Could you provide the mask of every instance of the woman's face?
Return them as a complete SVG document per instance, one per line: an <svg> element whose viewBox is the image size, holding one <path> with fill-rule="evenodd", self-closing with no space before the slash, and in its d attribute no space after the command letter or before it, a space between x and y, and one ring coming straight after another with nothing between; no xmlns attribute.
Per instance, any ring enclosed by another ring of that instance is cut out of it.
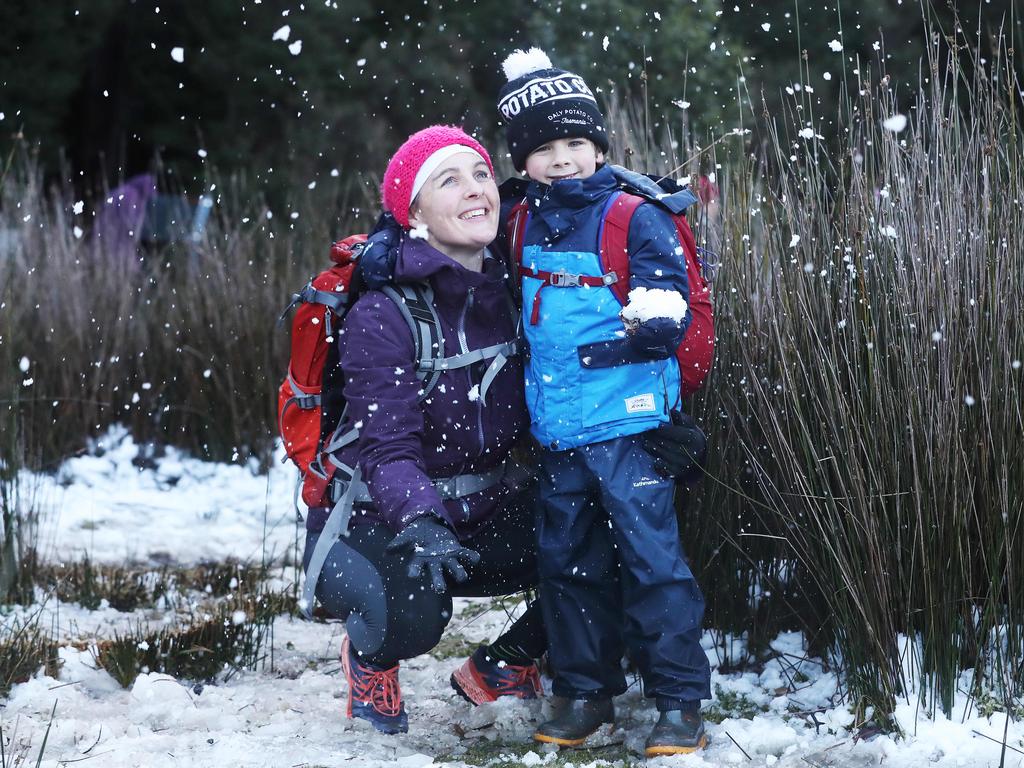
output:
<svg viewBox="0 0 1024 768"><path fill-rule="evenodd" d="M411 207L409 221L412 228L426 228L427 243L450 257L475 255L496 238L499 214L499 197L496 184L486 163L475 153L467 151L458 153L446 159L424 184Z"/></svg>

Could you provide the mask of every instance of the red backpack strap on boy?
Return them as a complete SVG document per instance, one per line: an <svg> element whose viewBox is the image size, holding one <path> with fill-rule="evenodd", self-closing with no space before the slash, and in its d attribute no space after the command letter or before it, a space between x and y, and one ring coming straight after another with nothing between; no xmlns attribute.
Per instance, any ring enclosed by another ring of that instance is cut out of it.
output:
<svg viewBox="0 0 1024 768"><path fill-rule="evenodd" d="M509 247L509 251L514 266L518 267L522 261L523 243L529 212L527 199L523 198L511 208L507 219L506 228Z"/></svg>
<svg viewBox="0 0 1024 768"><path fill-rule="evenodd" d="M609 286L623 306L628 303L630 269L629 262L628 239L630 222L636 209L646 201L642 197L624 192L619 192L611 202L606 212L601 228L599 251L603 273L614 273L619 279Z"/></svg>

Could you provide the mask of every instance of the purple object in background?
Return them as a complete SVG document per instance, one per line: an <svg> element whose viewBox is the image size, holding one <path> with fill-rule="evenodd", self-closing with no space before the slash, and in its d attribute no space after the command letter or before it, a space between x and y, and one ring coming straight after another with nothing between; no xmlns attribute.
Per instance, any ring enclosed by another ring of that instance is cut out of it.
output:
<svg viewBox="0 0 1024 768"><path fill-rule="evenodd" d="M152 174L140 174L129 179L112 191L97 215L94 235L99 251L104 254L110 264L128 270L138 269L139 263L137 250L146 216L148 203L157 195L156 177Z"/></svg>

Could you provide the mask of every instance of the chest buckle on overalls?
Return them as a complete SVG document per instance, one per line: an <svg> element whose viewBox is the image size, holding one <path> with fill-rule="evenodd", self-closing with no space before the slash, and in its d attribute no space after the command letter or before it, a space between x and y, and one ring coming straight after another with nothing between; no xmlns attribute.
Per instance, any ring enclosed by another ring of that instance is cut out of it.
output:
<svg viewBox="0 0 1024 768"><path fill-rule="evenodd" d="M581 285L580 280L580 275L567 272L563 269L550 275L549 284L556 287L578 287Z"/></svg>

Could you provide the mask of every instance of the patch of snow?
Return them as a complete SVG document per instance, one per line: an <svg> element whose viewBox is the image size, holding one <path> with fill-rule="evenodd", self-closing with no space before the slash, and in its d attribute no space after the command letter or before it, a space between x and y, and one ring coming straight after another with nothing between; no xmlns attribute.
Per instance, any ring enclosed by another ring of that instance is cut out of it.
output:
<svg viewBox="0 0 1024 768"><path fill-rule="evenodd" d="M906 116L901 114L896 114L882 121L882 127L886 130L896 133L902 132L906 127L908 122Z"/></svg>

